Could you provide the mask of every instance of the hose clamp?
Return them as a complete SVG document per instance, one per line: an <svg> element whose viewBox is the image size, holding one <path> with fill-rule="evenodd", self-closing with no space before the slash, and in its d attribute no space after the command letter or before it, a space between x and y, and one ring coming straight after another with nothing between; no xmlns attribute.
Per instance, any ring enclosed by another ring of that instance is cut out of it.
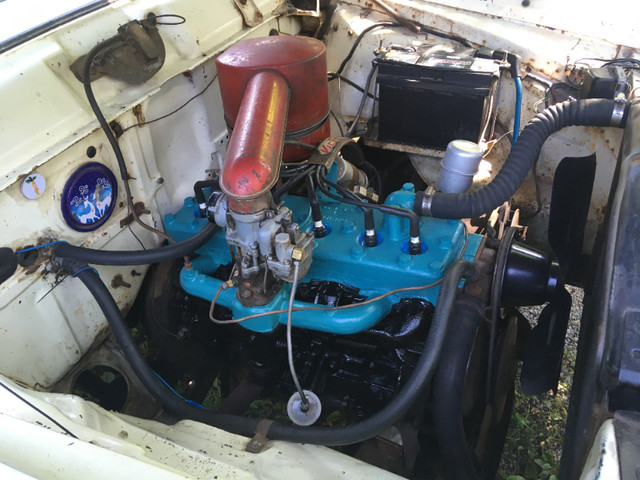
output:
<svg viewBox="0 0 640 480"><path fill-rule="evenodd" d="M611 126L617 127L621 127L623 122L626 105L627 104L626 99L623 93L619 93L614 100L614 106L611 119Z"/></svg>
<svg viewBox="0 0 640 480"><path fill-rule="evenodd" d="M431 216L431 206L433 195L437 190L431 186L424 191L417 194L414 201L414 211L420 216Z"/></svg>

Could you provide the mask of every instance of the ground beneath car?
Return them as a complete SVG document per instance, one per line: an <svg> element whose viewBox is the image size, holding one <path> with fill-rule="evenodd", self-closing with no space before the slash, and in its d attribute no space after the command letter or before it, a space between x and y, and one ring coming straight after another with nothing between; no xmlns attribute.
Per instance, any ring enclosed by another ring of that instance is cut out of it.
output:
<svg viewBox="0 0 640 480"><path fill-rule="evenodd" d="M568 286L573 301L565 344L565 350L557 396L550 391L540 396L528 397L522 393L517 379L514 409L509 428L500 468L497 478L501 480L553 480L557 478L572 381L573 371L576 355L580 321L583 305L583 292L581 288ZM520 309L533 326L544 306L534 306Z"/></svg>

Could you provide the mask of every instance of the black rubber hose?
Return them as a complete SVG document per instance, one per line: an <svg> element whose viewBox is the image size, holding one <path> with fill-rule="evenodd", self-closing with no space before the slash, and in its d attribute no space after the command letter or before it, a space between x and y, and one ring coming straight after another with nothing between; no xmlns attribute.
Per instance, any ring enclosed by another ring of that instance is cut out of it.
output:
<svg viewBox="0 0 640 480"><path fill-rule="evenodd" d="M0 250L0 284L1 284L15 273L18 265L18 258L16 254L12 249L3 246Z"/></svg>
<svg viewBox="0 0 640 480"><path fill-rule="evenodd" d="M445 479L450 480L462 479L473 480L479 480L481 476L478 471L479 463L466 437L463 420L463 399L466 373L470 355L473 348L478 326L482 323L482 316L478 309L466 303L458 302L454 308L454 317L456 321L456 334L448 337L445 343L445 348L434 379L433 400L433 416L436 435L443 461L446 466ZM479 399L484 400L484 396L480 395Z"/></svg>
<svg viewBox="0 0 640 480"><path fill-rule="evenodd" d="M126 163L118 143L108 123L100 109L92 89L91 82L91 69L94 59L100 53L123 43L123 41L118 34L98 44L91 49L85 58L82 71L83 85L87 99L115 154L122 180L126 183L129 177L126 167Z"/></svg>
<svg viewBox="0 0 640 480"><path fill-rule="evenodd" d="M206 203L206 198L204 192L204 188L212 188L216 189L219 188L219 179L209 179L207 180L197 181L194 185L194 193L196 201L199 205Z"/></svg>
<svg viewBox="0 0 640 480"><path fill-rule="evenodd" d="M585 99L587 100L569 101L555 105L538 114L524 129L516 142L502 168L490 184L475 192L460 194L452 194L436 192L431 199L430 208L424 205L422 192L417 194L414 208L419 215L430 215L434 217L455 219L475 217L491 211L510 199L520 186L539 155L543 144L550 135L565 127L574 125L610 127L615 104L613 100L601 99ZM627 107L620 127L624 127L628 109Z"/></svg>
<svg viewBox="0 0 640 480"><path fill-rule="evenodd" d="M313 222L321 222L323 217L322 216L319 200L317 196L311 175L306 176L307 194L311 208L312 218Z"/></svg>
<svg viewBox="0 0 640 480"><path fill-rule="evenodd" d="M272 439L331 446L346 445L361 442L382 432L400 420L411 406L422 396L426 396L447 334L459 283L462 278L473 279L476 274L475 265L465 261L458 261L447 270L443 279L438 296L436 310L420 357L409 379L386 407L367 419L346 427L303 427L273 422L269 428L268 436ZM138 350L119 309L109 291L96 273L84 264L63 258L58 260L62 268L72 273L82 281L92 294L106 318L117 340L133 370L148 390L166 409L182 418L195 420L239 435L252 436L260 420L240 416L217 413L197 407L180 398L162 382L148 365Z"/></svg>
<svg viewBox="0 0 640 480"><path fill-rule="evenodd" d="M272 191L272 197L275 204L280 203L282 197L294 188L298 183L304 179L304 177L311 174L312 168L307 166L304 170L298 171L296 174L292 176L284 183L278 188Z"/></svg>
<svg viewBox="0 0 640 480"><path fill-rule="evenodd" d="M119 308L108 289L93 269L85 269L86 265L77 264L69 268L71 263L62 261L63 268L76 272L76 276L81 280L93 296L104 314L119 345L135 373L146 388L166 409L183 418L190 419L213 425L227 431L247 436L253 436L258 420L226 414L218 414L192 405L178 396L163 383L149 366L138 350Z"/></svg>
<svg viewBox="0 0 640 480"><path fill-rule="evenodd" d="M83 262L100 265L113 265L117 266L142 265L162 262L189 255L208 241L217 231L216 225L208 222L200 232L186 240L163 247L148 250L130 251L119 251L97 250L75 246L64 243L56 244L53 249L54 256L73 259Z"/></svg>
<svg viewBox="0 0 640 480"><path fill-rule="evenodd" d="M194 191L196 202L198 205L200 216L202 218L207 218L207 200L204 191L205 188L210 188L214 191L219 190L219 179L215 178L216 179L210 179L198 181L194 184Z"/></svg>

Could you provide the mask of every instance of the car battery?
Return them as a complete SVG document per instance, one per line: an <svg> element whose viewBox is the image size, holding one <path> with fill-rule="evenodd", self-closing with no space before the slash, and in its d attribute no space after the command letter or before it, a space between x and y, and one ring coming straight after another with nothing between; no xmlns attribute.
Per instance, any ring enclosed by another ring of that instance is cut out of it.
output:
<svg viewBox="0 0 640 480"><path fill-rule="evenodd" d="M388 47L377 52L378 70L377 79L379 102L378 141L410 145L444 151L448 143L456 138L477 142L485 141L493 132L495 117L497 91L500 79L500 61L476 57L476 50L471 48L446 46L434 44L423 44L416 47Z"/></svg>

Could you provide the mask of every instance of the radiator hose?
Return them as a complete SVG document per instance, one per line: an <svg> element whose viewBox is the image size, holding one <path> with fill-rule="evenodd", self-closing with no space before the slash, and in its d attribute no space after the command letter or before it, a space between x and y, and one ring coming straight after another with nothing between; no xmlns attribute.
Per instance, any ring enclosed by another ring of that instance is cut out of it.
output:
<svg viewBox="0 0 640 480"><path fill-rule="evenodd" d="M462 278L473 280L476 275L475 265L465 261L458 261L447 270L440 288L434 317L420 357L409 378L394 398L381 410L369 418L348 426L340 427L303 427L272 422L266 435L272 439L331 446L346 445L361 442L382 432L401 419L420 396L427 395L446 336L457 293L459 283ZM57 257L56 261L62 268L80 279L92 294L106 318L116 339L135 373L153 396L169 411L181 418L195 420L239 435L254 436L260 420L246 417L209 411L189 403L180 397L161 381L138 350L120 310L108 289L94 270L87 267L86 263L67 258Z"/></svg>
<svg viewBox="0 0 640 480"><path fill-rule="evenodd" d="M64 243L59 243L54 246L53 253L55 257L68 258L83 262L99 265L125 266L132 265L143 265L162 262L189 255L202 246L217 232L218 228L214 223L207 223L199 232L186 240L162 247L147 250L129 251L117 251L99 250L80 247Z"/></svg>
<svg viewBox="0 0 640 480"><path fill-rule="evenodd" d="M543 144L550 135L567 126L597 126L604 127L613 126L624 127L626 120L629 104L605 99L585 99L587 100L568 101L550 107L540 113L524 128L501 169L491 183L476 192L459 194L418 192L415 198L414 209L418 215L428 215L439 218L457 219L475 217L491 211L510 199L520 186L539 155Z"/></svg>

